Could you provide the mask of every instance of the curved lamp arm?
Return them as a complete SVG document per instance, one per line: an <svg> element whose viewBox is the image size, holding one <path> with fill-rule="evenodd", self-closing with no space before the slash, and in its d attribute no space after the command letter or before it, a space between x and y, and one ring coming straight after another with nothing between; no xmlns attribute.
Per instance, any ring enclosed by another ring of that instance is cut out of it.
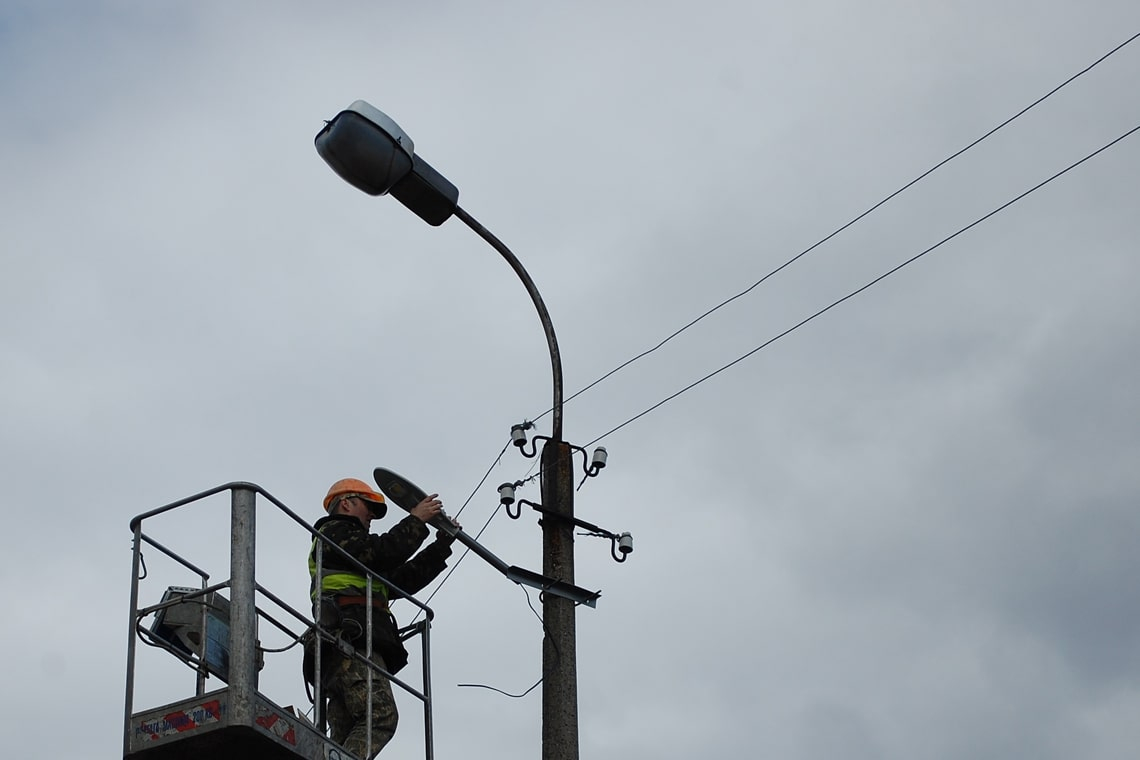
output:
<svg viewBox="0 0 1140 760"><path fill-rule="evenodd" d="M554 328L547 309L535 284L521 263L508 247L469 214L457 205L454 210L454 215L462 221L499 252L515 272L524 285L539 315L547 341L552 366L553 388L553 417L551 438L559 442L562 438L563 380L561 359Z"/></svg>

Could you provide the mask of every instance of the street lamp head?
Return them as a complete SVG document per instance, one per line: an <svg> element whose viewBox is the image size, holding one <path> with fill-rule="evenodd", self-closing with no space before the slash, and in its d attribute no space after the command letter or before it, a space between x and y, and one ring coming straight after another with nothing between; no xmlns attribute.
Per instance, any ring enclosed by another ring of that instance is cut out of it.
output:
<svg viewBox="0 0 1140 760"><path fill-rule="evenodd" d="M318 153L340 177L366 193L377 196L389 193L423 219L434 226L440 225L452 215L457 207L458 189L415 153L412 140L392 119L365 101L358 100L335 116L316 136L315 143Z"/></svg>
<svg viewBox="0 0 1140 760"><path fill-rule="evenodd" d="M357 188L371 195L377 196L386 194L411 171L414 158L414 146L410 137L390 118L364 101L358 100L328 122L316 137L315 144L319 154L338 175Z"/></svg>

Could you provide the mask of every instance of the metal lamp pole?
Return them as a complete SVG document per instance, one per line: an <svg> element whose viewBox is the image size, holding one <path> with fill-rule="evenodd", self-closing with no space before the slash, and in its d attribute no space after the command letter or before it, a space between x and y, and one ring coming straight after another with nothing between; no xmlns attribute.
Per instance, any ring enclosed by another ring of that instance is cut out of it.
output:
<svg viewBox="0 0 1140 760"><path fill-rule="evenodd" d="M548 345L552 370L553 400L552 434L541 451L541 495L544 512L555 518L542 520L544 577L574 585L574 525L572 448L563 440L563 381L561 359L550 315L534 282L515 255L485 227L458 206L458 189L415 153L412 139L388 116L364 101L356 101L327 124L316 137L317 151L345 181L372 195L390 194L430 224L437 227L454 214L502 255L523 283L539 315ZM542 760L579 760L577 697L575 601L552 593L542 594L545 634L543 646Z"/></svg>

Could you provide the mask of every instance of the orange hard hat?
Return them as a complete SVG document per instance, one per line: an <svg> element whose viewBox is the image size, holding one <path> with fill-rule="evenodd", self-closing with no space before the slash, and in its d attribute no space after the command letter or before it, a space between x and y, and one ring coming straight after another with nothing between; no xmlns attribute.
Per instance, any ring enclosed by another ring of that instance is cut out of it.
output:
<svg viewBox="0 0 1140 760"><path fill-rule="evenodd" d="M327 512L330 504L335 497L342 495L356 495L370 502L370 508L377 517L382 517L386 511L385 497L362 480L352 478L337 480L330 488L323 502L324 507Z"/></svg>

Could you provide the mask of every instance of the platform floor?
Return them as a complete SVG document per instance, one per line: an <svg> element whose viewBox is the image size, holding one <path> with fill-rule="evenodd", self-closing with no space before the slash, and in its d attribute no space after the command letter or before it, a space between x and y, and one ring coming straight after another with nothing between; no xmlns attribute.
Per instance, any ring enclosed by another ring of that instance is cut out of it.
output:
<svg viewBox="0 0 1140 760"><path fill-rule="evenodd" d="M256 695L252 711L238 711L254 715L253 725L236 724L232 719L231 696L227 688L135 714L131 717L123 760L245 760L352 760L352 756L321 733L307 721L274 704L260 694Z"/></svg>

